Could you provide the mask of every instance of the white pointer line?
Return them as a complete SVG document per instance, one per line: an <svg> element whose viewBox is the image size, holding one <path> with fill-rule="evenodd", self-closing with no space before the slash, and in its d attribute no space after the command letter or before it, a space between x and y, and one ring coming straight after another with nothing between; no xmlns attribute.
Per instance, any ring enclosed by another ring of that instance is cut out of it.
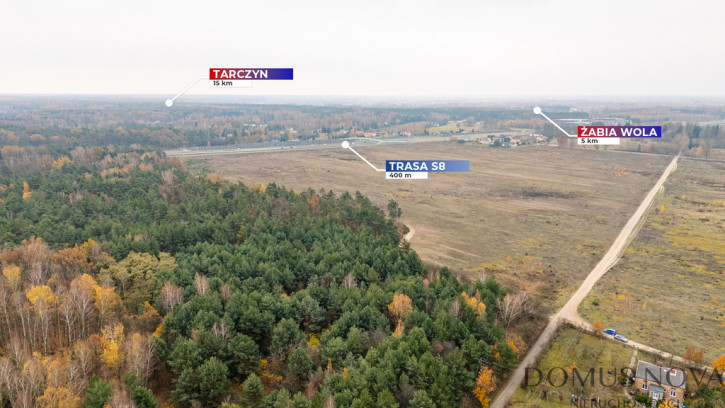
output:
<svg viewBox="0 0 725 408"><path fill-rule="evenodd" d="M540 106L539 108L538 106L534 108L534 113L542 116L546 119L566 135L567 137L572 138L576 138L577 136L572 135L567 132L555 122L542 112Z"/></svg>
<svg viewBox="0 0 725 408"><path fill-rule="evenodd" d="M345 149L349 149L350 150L366 163L371 166L374 170L379 172L386 171L383 169L379 169L377 168L371 163L351 147L348 141L343 141L341 146Z"/></svg>
<svg viewBox="0 0 725 408"><path fill-rule="evenodd" d="M170 108L173 104L174 100L186 92L199 82L201 80L205 79L205 77L198 77L191 82L181 91L172 98L165 101L165 105Z"/></svg>

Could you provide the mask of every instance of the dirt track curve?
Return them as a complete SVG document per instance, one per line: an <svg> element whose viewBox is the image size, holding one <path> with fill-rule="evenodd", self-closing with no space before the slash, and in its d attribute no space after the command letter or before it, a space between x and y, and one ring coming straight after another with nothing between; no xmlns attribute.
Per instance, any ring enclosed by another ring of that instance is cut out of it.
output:
<svg viewBox="0 0 725 408"><path fill-rule="evenodd" d="M415 228L410 225L408 225L406 226L410 229L409 230L403 237L404 240L408 242L410 242L413 237L415 234Z"/></svg>

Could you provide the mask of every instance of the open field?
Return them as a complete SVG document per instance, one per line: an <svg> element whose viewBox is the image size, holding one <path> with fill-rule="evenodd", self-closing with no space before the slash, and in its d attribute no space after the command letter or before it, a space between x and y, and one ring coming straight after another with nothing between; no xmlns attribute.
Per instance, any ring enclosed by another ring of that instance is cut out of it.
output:
<svg viewBox="0 0 725 408"><path fill-rule="evenodd" d="M535 132L533 129L515 128L490 129L477 125L466 125L454 122L435 127L430 127L426 129L429 135L439 135L445 132L451 133L451 136L457 136L459 131L464 132L461 136L468 136L472 138L480 137L497 136L519 137L528 135Z"/></svg>
<svg viewBox="0 0 725 408"><path fill-rule="evenodd" d="M622 259L595 287L580 308L581 314L590 320L600 320L607 326L612 326L634 340L682 356L688 346L693 346L705 351L705 361L710 362L725 352L725 194L725 163L681 159L679 168L665 185L665 194L659 198L643 228L626 251Z"/></svg>
<svg viewBox="0 0 725 408"><path fill-rule="evenodd" d="M403 209L403 221L417 230L411 244L426 262L446 265L474 276L494 273L505 285L539 295L548 313L564 303L611 244L628 218L660 175L670 158L652 155L636 155L605 151L535 147L508 149L494 149L478 145L463 145L452 143L420 143L357 148L359 152L378 167L383 167L386 159L469 159L472 172L430 174L430 180L384 180L384 174L375 172L351 152L342 149L233 155L194 159L194 163L248 184L273 182L298 190L324 187L337 193L361 191L383 208L389 199L395 199Z"/></svg>
<svg viewBox="0 0 725 408"><path fill-rule="evenodd" d="M713 148L710 153L710 159L717 160L725 161L725 149L721 149Z"/></svg>
<svg viewBox="0 0 725 408"><path fill-rule="evenodd" d="M442 125L428 128L428 134L432 135L436 135L445 132L449 132L456 133L460 130L467 132L473 132L483 130L477 125L467 125L463 123L452 122Z"/></svg>

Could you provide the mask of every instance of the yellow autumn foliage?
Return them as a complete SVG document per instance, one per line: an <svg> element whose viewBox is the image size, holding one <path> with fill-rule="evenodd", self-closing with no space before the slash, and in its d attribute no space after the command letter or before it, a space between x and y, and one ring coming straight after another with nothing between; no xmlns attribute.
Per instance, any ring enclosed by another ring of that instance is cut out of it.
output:
<svg viewBox="0 0 725 408"><path fill-rule="evenodd" d="M63 166L67 164L72 164L72 160L69 157L65 156L61 156L52 163L52 169L56 171L58 171L62 170Z"/></svg>
<svg viewBox="0 0 725 408"><path fill-rule="evenodd" d="M3 268L3 276L5 277L8 287L15 290L19 287L20 281L20 267L12 265Z"/></svg>
<svg viewBox="0 0 725 408"><path fill-rule="evenodd" d="M51 288L45 285L36 285L26 292L26 296L32 305L31 308L37 312L35 313L44 313L55 307L57 301L57 297Z"/></svg>
<svg viewBox="0 0 725 408"><path fill-rule="evenodd" d="M411 310L412 312L412 300L406 295L395 292L393 300L388 306L388 309L392 316L396 317L398 319L404 319Z"/></svg>
<svg viewBox="0 0 725 408"><path fill-rule="evenodd" d="M25 200L29 199L32 195L32 193L30 190L30 188L27 182L24 181L23 184L23 192L22 199Z"/></svg>
<svg viewBox="0 0 725 408"><path fill-rule="evenodd" d="M718 358L712 362L712 371L716 370L721 373L725 372L725 353Z"/></svg>
<svg viewBox="0 0 725 408"><path fill-rule="evenodd" d="M310 333L309 335L308 346L315 348L315 347L319 346L320 343L319 336L313 333Z"/></svg>
<svg viewBox="0 0 725 408"><path fill-rule="evenodd" d="M486 305L480 299L480 293L477 289L476 295L472 297L468 296L465 292L462 292L462 296L469 307L473 310L476 315L480 317L485 315L486 311Z"/></svg>
<svg viewBox="0 0 725 408"><path fill-rule="evenodd" d="M36 399L36 403L39 408L77 408L81 406L81 399L68 389L64 387L48 387L44 390L44 394Z"/></svg>
<svg viewBox="0 0 725 408"><path fill-rule="evenodd" d="M101 356L101 361L108 367L113 370L115 370L120 367L123 359L121 348L124 337L124 326L120 323L116 323L118 324L105 326L102 330L101 342L103 347L103 350Z"/></svg>

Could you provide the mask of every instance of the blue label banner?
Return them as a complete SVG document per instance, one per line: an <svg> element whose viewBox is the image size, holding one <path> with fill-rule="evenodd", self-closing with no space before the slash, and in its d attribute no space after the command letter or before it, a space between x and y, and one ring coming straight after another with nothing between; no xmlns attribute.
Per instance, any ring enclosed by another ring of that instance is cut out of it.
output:
<svg viewBox="0 0 725 408"><path fill-rule="evenodd" d="M469 172L469 160L386 160L386 171L389 172Z"/></svg>

